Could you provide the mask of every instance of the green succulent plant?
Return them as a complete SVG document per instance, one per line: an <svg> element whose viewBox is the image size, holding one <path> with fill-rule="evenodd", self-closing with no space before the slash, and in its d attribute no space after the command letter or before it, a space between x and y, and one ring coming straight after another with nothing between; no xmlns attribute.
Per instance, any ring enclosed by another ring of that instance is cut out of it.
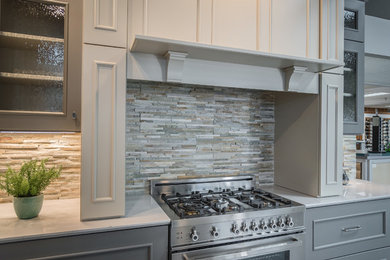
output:
<svg viewBox="0 0 390 260"><path fill-rule="evenodd" d="M32 160L24 163L19 171L8 168L4 175L0 175L0 188L6 191L10 195L17 197L28 197L40 195L45 188L51 183L51 181L59 177L63 166L48 168L45 165L48 160L49 159L45 159L40 161L36 160Z"/></svg>

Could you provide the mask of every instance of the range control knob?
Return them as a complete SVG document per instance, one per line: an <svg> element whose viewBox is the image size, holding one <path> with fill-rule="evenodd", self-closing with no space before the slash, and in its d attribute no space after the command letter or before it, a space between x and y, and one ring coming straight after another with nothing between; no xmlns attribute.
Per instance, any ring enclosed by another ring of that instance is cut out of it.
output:
<svg viewBox="0 0 390 260"><path fill-rule="evenodd" d="M219 233L216 227L214 226L213 226L211 231L211 235L215 238L218 238L219 237Z"/></svg>
<svg viewBox="0 0 390 260"><path fill-rule="evenodd" d="M233 224L232 228L232 232L236 234L237 236L240 232L239 229L237 225L238 224Z"/></svg>
<svg viewBox="0 0 390 260"><path fill-rule="evenodd" d="M294 224L293 220L291 216L288 216L287 219L287 223L288 227L293 227L294 225Z"/></svg>
<svg viewBox="0 0 390 260"><path fill-rule="evenodd" d="M190 237L192 240L193 241L195 242L199 240L199 235L198 235L196 230L194 227L191 232Z"/></svg>
<svg viewBox="0 0 390 260"><path fill-rule="evenodd" d="M271 219L269 225L270 228L272 229L276 229L277 227L277 223L275 219Z"/></svg>
<svg viewBox="0 0 390 260"><path fill-rule="evenodd" d="M284 229L286 225L285 226L285 222L284 218L279 218L278 222L278 226L283 229Z"/></svg>
<svg viewBox="0 0 390 260"><path fill-rule="evenodd" d="M248 232L249 230L249 229L246 223L244 222L243 221L242 226L241 228L243 232Z"/></svg>
<svg viewBox="0 0 390 260"><path fill-rule="evenodd" d="M252 221L251 224L251 230L257 232L259 229L255 221Z"/></svg>
<svg viewBox="0 0 390 260"><path fill-rule="evenodd" d="M263 229L261 230L266 231L268 228L267 223L263 220L261 221L260 222L260 229Z"/></svg>

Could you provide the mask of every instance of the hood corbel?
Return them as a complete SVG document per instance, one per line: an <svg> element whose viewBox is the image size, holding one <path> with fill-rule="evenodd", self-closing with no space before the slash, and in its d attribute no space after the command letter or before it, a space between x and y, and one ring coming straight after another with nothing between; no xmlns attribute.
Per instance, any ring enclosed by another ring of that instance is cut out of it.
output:
<svg viewBox="0 0 390 260"><path fill-rule="evenodd" d="M302 92L309 93L313 91L310 88L311 84L310 83L318 77L315 76L319 73L316 73L308 71L307 67L297 66L291 66L284 69L285 75L285 91L298 92Z"/></svg>
<svg viewBox="0 0 390 260"><path fill-rule="evenodd" d="M185 60L188 55L187 53L171 51L167 51L167 53L163 56L166 58L167 62L167 73L166 78L167 82L182 82L184 65Z"/></svg>

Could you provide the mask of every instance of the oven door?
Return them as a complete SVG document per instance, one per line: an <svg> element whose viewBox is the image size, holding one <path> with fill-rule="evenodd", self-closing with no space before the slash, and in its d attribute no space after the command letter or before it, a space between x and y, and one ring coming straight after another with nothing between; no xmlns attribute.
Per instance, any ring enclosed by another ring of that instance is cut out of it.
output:
<svg viewBox="0 0 390 260"><path fill-rule="evenodd" d="M253 241L247 241L236 243L227 244L220 246L215 246L181 252L172 253L172 260L248 260L299 260L303 259L303 242L302 242L304 234L300 234L288 235L284 236L261 239Z"/></svg>

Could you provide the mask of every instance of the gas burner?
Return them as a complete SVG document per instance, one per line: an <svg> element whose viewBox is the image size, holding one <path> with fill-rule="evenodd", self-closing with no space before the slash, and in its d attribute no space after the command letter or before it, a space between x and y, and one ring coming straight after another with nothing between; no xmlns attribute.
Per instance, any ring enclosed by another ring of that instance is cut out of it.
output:
<svg viewBox="0 0 390 260"><path fill-rule="evenodd" d="M213 206L219 210L221 210L221 211L228 207L229 203L228 201L223 198L219 198L214 204Z"/></svg>

